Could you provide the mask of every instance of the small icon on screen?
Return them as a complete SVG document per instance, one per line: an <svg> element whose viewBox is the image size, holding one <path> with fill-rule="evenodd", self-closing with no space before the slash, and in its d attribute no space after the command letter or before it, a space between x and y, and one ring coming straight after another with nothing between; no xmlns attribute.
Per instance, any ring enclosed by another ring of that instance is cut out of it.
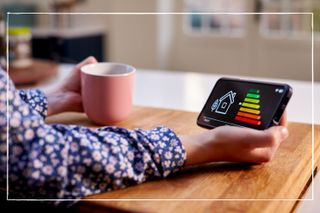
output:
<svg viewBox="0 0 320 213"><path fill-rule="evenodd" d="M234 103L234 99L236 95L236 93L232 91L230 91L218 99L216 99L213 103L211 107L211 111L213 112L214 111L217 113L222 114L226 114L231 105Z"/></svg>

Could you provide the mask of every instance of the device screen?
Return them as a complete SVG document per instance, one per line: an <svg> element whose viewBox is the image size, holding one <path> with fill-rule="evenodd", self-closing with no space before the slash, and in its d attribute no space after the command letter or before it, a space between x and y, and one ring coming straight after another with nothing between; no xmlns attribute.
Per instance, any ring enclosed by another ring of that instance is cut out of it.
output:
<svg viewBox="0 0 320 213"><path fill-rule="evenodd" d="M218 81L211 94L198 119L198 123L203 126L212 127L223 125L233 125L244 126L256 129L265 129L271 126L273 120L279 108L285 107L283 100L286 96L288 99L285 104L287 103L291 95L288 91L289 86L285 84L274 84L245 81L234 79L225 79L223 78ZM281 114L282 114L284 109L282 109Z"/></svg>

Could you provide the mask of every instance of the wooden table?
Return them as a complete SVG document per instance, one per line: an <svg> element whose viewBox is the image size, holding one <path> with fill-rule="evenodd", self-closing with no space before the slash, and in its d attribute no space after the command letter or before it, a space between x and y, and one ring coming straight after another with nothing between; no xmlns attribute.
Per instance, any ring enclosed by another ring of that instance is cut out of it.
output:
<svg viewBox="0 0 320 213"><path fill-rule="evenodd" d="M255 165L228 163L214 163L197 167L189 168L168 178L149 182L119 190L90 196L85 199L136 199L131 201L99 200L85 201L78 204L79 209L85 211L89 209L92 212L114 208L132 212L241 212L291 212L298 204L298 199L304 198L304 192L309 187L312 173L312 128L310 124L294 123L289 123L290 136L280 147L273 161L262 165ZM149 128L162 124L172 128L179 134L186 134L207 131L196 126L196 113L166 109L139 107L135 107L130 117L127 121L118 124L118 126L129 128ZM96 127L84 114L68 113L50 117L47 121L51 123L61 123L85 125L91 127ZM320 141L319 136L320 126L315 126L315 138L314 142L316 169L319 164ZM160 199L158 200L140 200L142 199Z"/></svg>

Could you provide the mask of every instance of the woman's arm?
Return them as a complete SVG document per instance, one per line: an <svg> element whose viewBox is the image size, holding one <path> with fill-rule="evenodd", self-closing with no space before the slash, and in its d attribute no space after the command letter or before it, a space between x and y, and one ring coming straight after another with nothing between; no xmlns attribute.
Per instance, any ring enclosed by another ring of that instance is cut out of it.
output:
<svg viewBox="0 0 320 213"><path fill-rule="evenodd" d="M42 117L35 110L31 110L21 97L10 81L8 93L5 86L9 82L4 72L0 70L0 105L5 107L0 107L0 131L1 185L5 184L6 164L6 135L8 126L9 140L9 194L10 198L78 198L92 194L124 187L129 185L141 183L153 177L164 177L182 168L185 160L185 151L179 139L173 131L165 127L160 127L147 131L138 129L130 130L114 127L107 127L94 130L88 128L71 125L49 125L45 124ZM9 100L9 123L6 119L6 100Z"/></svg>
<svg viewBox="0 0 320 213"><path fill-rule="evenodd" d="M5 91L8 80L4 72L0 71L0 183L5 184L6 164L6 148L7 126L9 134L9 187L11 192L15 191L27 197L58 198L77 198L91 194L139 183L153 177L164 177L186 165L193 165L216 161L240 161L260 163L271 160L279 145L288 135L287 129L283 126L273 127L264 131L229 126L219 127L201 134L183 136L179 139L173 131L165 127L160 127L149 131L139 130L132 131L120 128L112 127L101 128L97 130L71 125L48 125L44 123L43 118L24 101L11 83L9 83L9 92ZM49 115L65 111L82 111L79 64L67 79L54 91L48 94L47 103L42 93L38 93L44 101ZM9 106L8 110L10 118L7 124L6 109L7 99ZM84 60L90 63L95 63L94 58ZM282 119L282 126L286 120Z"/></svg>

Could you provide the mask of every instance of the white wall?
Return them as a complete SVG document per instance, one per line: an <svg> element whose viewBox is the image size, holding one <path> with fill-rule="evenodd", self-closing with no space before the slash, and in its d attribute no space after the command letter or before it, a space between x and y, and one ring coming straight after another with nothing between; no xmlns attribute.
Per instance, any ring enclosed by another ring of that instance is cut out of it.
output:
<svg viewBox="0 0 320 213"><path fill-rule="evenodd" d="M90 24L97 24L102 25L104 24L108 39L107 41L106 50L109 54L109 60L128 63L140 68L157 68L157 17L153 15L98 15L93 17ZM153 0L137 0L133 1L127 0L111 0L105 1L100 0L96 1L88 1L80 7L76 7L76 11L107 12L152 12L157 10L157 1ZM81 20L77 20L76 26L80 26L84 23Z"/></svg>

